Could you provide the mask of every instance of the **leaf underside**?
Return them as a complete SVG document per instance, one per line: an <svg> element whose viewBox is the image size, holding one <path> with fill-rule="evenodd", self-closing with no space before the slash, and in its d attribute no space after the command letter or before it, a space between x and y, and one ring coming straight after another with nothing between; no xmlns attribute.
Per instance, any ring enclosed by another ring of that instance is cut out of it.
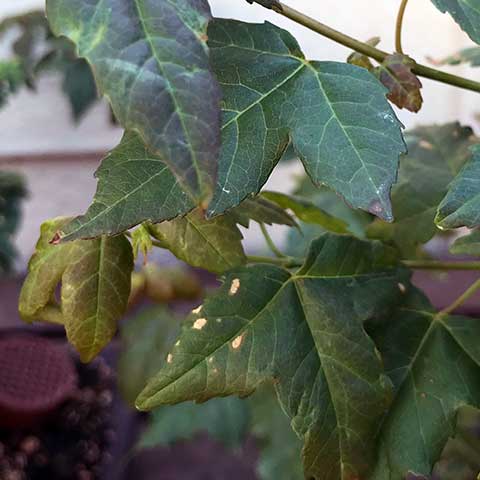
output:
<svg viewBox="0 0 480 480"><path fill-rule="evenodd" d="M351 480L366 471L370 465L374 454L373 440L379 421L387 409L391 393L389 380L382 373L382 365L375 348L362 326L364 320L382 314L403 295L398 282L408 282L408 273L397 267L391 251L376 243L365 242L348 237L326 235L313 243L309 256L303 268L296 275L276 266L256 265L228 272L223 287L187 320L177 343L171 352L168 364L150 382L137 401L137 406L142 409L189 400L204 401L216 396L249 395L264 382L273 382L283 408L291 418L293 428L304 440L304 463L307 476L327 480Z"/></svg>
<svg viewBox="0 0 480 480"><path fill-rule="evenodd" d="M166 162L195 201L199 203L210 197L216 179L216 166L220 144L220 114L219 107L220 91L216 80L210 69L206 38L207 27L211 17L207 0L180 0L173 2L166 0L47 0L47 14L53 33L68 37L76 46L79 56L88 60L92 67L99 90L110 102L116 117L126 129L138 132L149 148Z"/></svg>

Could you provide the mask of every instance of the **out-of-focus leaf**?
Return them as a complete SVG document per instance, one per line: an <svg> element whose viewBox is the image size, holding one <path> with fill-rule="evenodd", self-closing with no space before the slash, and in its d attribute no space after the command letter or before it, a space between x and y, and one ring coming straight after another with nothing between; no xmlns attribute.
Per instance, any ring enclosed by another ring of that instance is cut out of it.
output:
<svg viewBox="0 0 480 480"><path fill-rule="evenodd" d="M415 255L418 245L428 242L438 231L434 221L438 206L447 192L449 184L471 156L469 148L476 140L470 128L461 126L457 123L416 128L406 134L408 153L400 162L399 180L392 190L392 201L395 220L391 225L376 219L368 229L368 236L387 242L394 243L406 257Z"/></svg>
<svg viewBox="0 0 480 480"><path fill-rule="evenodd" d="M57 245L51 244L51 240L69 219L57 218L46 222L42 225L40 238L37 243L36 250L29 263L29 271L20 295L19 306L20 313L24 320L31 322L38 320L61 322L65 327L68 339L78 351L83 362L92 360L112 338L115 333L118 321L125 312L130 292L133 261L131 245L124 236L104 237L94 240L79 241ZM61 282L61 302L58 306L55 296L55 291Z"/></svg>
<svg viewBox="0 0 480 480"><path fill-rule="evenodd" d="M345 480L364 475L375 457L374 440L380 422L388 407L391 393L390 381L383 375L383 367L374 345L362 327L365 320L383 314L399 301L408 279L408 273L396 263L396 258L391 250L376 242L364 242L351 237L328 234L314 242L304 266L294 274L273 265L252 265L229 272L221 289L200 308L196 309L183 325L179 341L172 350L170 360L150 382L137 400L137 406L143 410L190 400L205 401L213 397L231 395L247 396L265 382L273 382L283 408L292 420L292 426L305 442L303 453L306 477L326 480Z"/></svg>
<svg viewBox="0 0 480 480"><path fill-rule="evenodd" d="M118 363L118 371L119 387L123 397L129 404L134 405L136 398L146 385L149 379L163 366L168 352L173 345L180 330L180 321L174 313L163 307L150 307L142 311L133 318L128 319L121 329L122 351Z"/></svg>
<svg viewBox="0 0 480 480"><path fill-rule="evenodd" d="M428 479L449 438L455 434L455 419L458 408L464 405L480 405L480 351L479 346L480 326L479 319L438 314L420 292L413 289L406 293L405 303L392 314L387 315L383 321L372 322L372 328L367 324L367 330L372 336L382 356L386 371L394 385L393 403L381 426L378 442L378 460L368 480L381 480Z"/></svg>
<svg viewBox="0 0 480 480"><path fill-rule="evenodd" d="M480 473L480 410L471 406L463 406L458 409L457 414L455 436L448 439L439 461L435 465L432 474L432 480L477 480Z"/></svg>
<svg viewBox="0 0 480 480"><path fill-rule="evenodd" d="M16 60L11 60L7 61L0 61L0 107L4 106L9 96L17 91L19 87L23 86L26 80L23 68L20 62Z"/></svg>
<svg viewBox="0 0 480 480"><path fill-rule="evenodd" d="M273 389L264 387L252 395L248 400L252 414L252 423L251 432L257 439L259 450L259 459L257 465L257 472L260 480L300 480L304 478L302 468L301 457L302 443L291 427L290 422L278 403Z"/></svg>
<svg viewBox="0 0 480 480"><path fill-rule="evenodd" d="M455 178L451 184L447 194L439 206L437 215L435 221L440 228L449 229L465 226L472 228L480 226L480 145L476 145L472 150L472 157Z"/></svg>
<svg viewBox="0 0 480 480"><path fill-rule="evenodd" d="M74 119L78 121L91 106L97 101L98 97L96 86L91 69L87 62L82 59L79 59L70 63L66 68L64 72L64 78L62 84L62 88L70 103Z"/></svg>
<svg viewBox="0 0 480 480"><path fill-rule="evenodd" d="M248 434L250 417L249 407L246 401L233 397L216 398L201 404L196 404L192 402L187 402L176 405L160 408L154 411L147 428L140 438L137 448L143 449L169 445L181 440L190 440L200 433L208 433L210 437L230 448L240 447Z"/></svg>
<svg viewBox="0 0 480 480"><path fill-rule="evenodd" d="M418 78L411 70L415 64L413 60L404 55L396 53L386 57L383 63L375 69L375 72L381 82L389 91L387 98L393 103L401 109L404 108L414 113L418 112L421 108L423 101L421 93L422 84Z"/></svg>
<svg viewBox="0 0 480 480"><path fill-rule="evenodd" d="M262 196L268 200L277 204L282 208L291 210L296 216L300 220L306 223L320 225L325 231L329 231L335 233L347 233L348 231L347 224L342 220L334 217L311 202L307 200L278 192L268 191L262 192Z"/></svg>
<svg viewBox="0 0 480 480"><path fill-rule="evenodd" d="M466 63L473 67L477 67L480 66L480 47L470 47L461 50L458 52L439 61L433 60L431 61L436 65L458 65Z"/></svg>
<svg viewBox="0 0 480 480"><path fill-rule="evenodd" d="M23 177L15 173L0 171L0 275L7 274L11 272L15 258L17 253L13 243L13 236L17 229L21 218L21 203L27 194Z"/></svg>
<svg viewBox="0 0 480 480"><path fill-rule="evenodd" d="M459 255L480 256L480 230L476 230L468 235L458 238L449 249L452 254Z"/></svg>
<svg viewBox="0 0 480 480"><path fill-rule="evenodd" d="M69 38L76 46L78 54L92 65L99 92L107 97L119 122L128 130L138 132L151 151L160 156L176 175L180 182L198 204L209 201L215 184L220 137L220 90L215 77L211 71L206 40L207 27L212 17L207 0L179 0L175 2L163 0L47 0L47 14L53 33Z"/></svg>
<svg viewBox="0 0 480 480"><path fill-rule="evenodd" d="M385 97L385 89L373 75L361 68L345 63L307 61L295 39L288 32L270 24L251 24L230 20L215 20L209 27L209 38L213 67L223 89L223 102L222 151L220 156L218 185L208 211L209 216L220 214L237 205L246 197L259 192L290 142L314 183L327 185L343 196L351 206L363 209L387 220L391 220L390 189L396 179L399 155L405 151L400 124Z"/></svg>
<svg viewBox="0 0 480 480"><path fill-rule="evenodd" d="M205 219L202 212L195 210L184 217L150 226L151 234L156 238L178 258L193 266L202 268L215 273L220 273L245 263L246 259L242 244L242 236L233 218L226 215L221 215L209 220Z"/></svg>

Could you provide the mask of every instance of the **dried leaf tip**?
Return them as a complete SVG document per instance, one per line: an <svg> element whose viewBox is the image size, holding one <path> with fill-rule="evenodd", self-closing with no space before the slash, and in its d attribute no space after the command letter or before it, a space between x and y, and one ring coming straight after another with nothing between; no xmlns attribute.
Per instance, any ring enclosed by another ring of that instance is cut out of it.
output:
<svg viewBox="0 0 480 480"><path fill-rule="evenodd" d="M62 238L62 233L61 231L57 231L54 236L49 242L49 244L56 245L58 245L60 242Z"/></svg>

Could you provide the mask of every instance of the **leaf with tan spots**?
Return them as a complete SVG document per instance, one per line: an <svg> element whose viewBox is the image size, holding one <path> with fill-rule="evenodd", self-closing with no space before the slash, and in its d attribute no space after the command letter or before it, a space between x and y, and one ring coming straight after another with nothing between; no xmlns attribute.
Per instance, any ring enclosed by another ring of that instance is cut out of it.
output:
<svg viewBox="0 0 480 480"><path fill-rule="evenodd" d="M265 382L274 383L280 403L291 419L293 428L304 441L303 457L306 476L324 480L350 480L365 473L374 458L374 439L379 421L387 410L391 393L390 382L383 372L382 363L371 340L363 329L363 322L384 313L404 295L398 284L408 285L408 273L398 265L392 251L376 242L361 241L351 237L326 234L314 242L303 267L296 274L272 265L254 265L229 272L220 291L207 300L200 311L192 313L183 326L178 345L171 350L171 360L149 383L137 400L137 407L144 409L191 400L202 402L213 397L231 395L247 396Z"/></svg>
<svg viewBox="0 0 480 480"><path fill-rule="evenodd" d="M131 273L133 269L133 255L131 245L124 236L104 237L93 240L80 240L64 244L54 245L49 242L55 235L70 219L58 218L44 222L41 228L41 234L36 247L36 251L29 263L29 271L21 292L19 303L20 313L24 320L31 322L39 320L64 324L69 342L77 349L83 361L91 361L112 338L115 333L118 321L125 312L131 288ZM61 283L60 304L56 302L55 291Z"/></svg>

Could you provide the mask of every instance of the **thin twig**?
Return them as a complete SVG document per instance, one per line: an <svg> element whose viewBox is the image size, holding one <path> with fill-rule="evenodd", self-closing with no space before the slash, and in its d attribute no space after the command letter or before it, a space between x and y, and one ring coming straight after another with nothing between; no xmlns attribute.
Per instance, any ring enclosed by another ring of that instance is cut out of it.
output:
<svg viewBox="0 0 480 480"><path fill-rule="evenodd" d="M334 29L276 0L246 0L250 3L257 3L282 15L325 37L376 60L381 63L385 60L389 53L367 44ZM454 75L420 64L415 62L412 72L423 77L471 91L480 92L480 83L475 81Z"/></svg>

